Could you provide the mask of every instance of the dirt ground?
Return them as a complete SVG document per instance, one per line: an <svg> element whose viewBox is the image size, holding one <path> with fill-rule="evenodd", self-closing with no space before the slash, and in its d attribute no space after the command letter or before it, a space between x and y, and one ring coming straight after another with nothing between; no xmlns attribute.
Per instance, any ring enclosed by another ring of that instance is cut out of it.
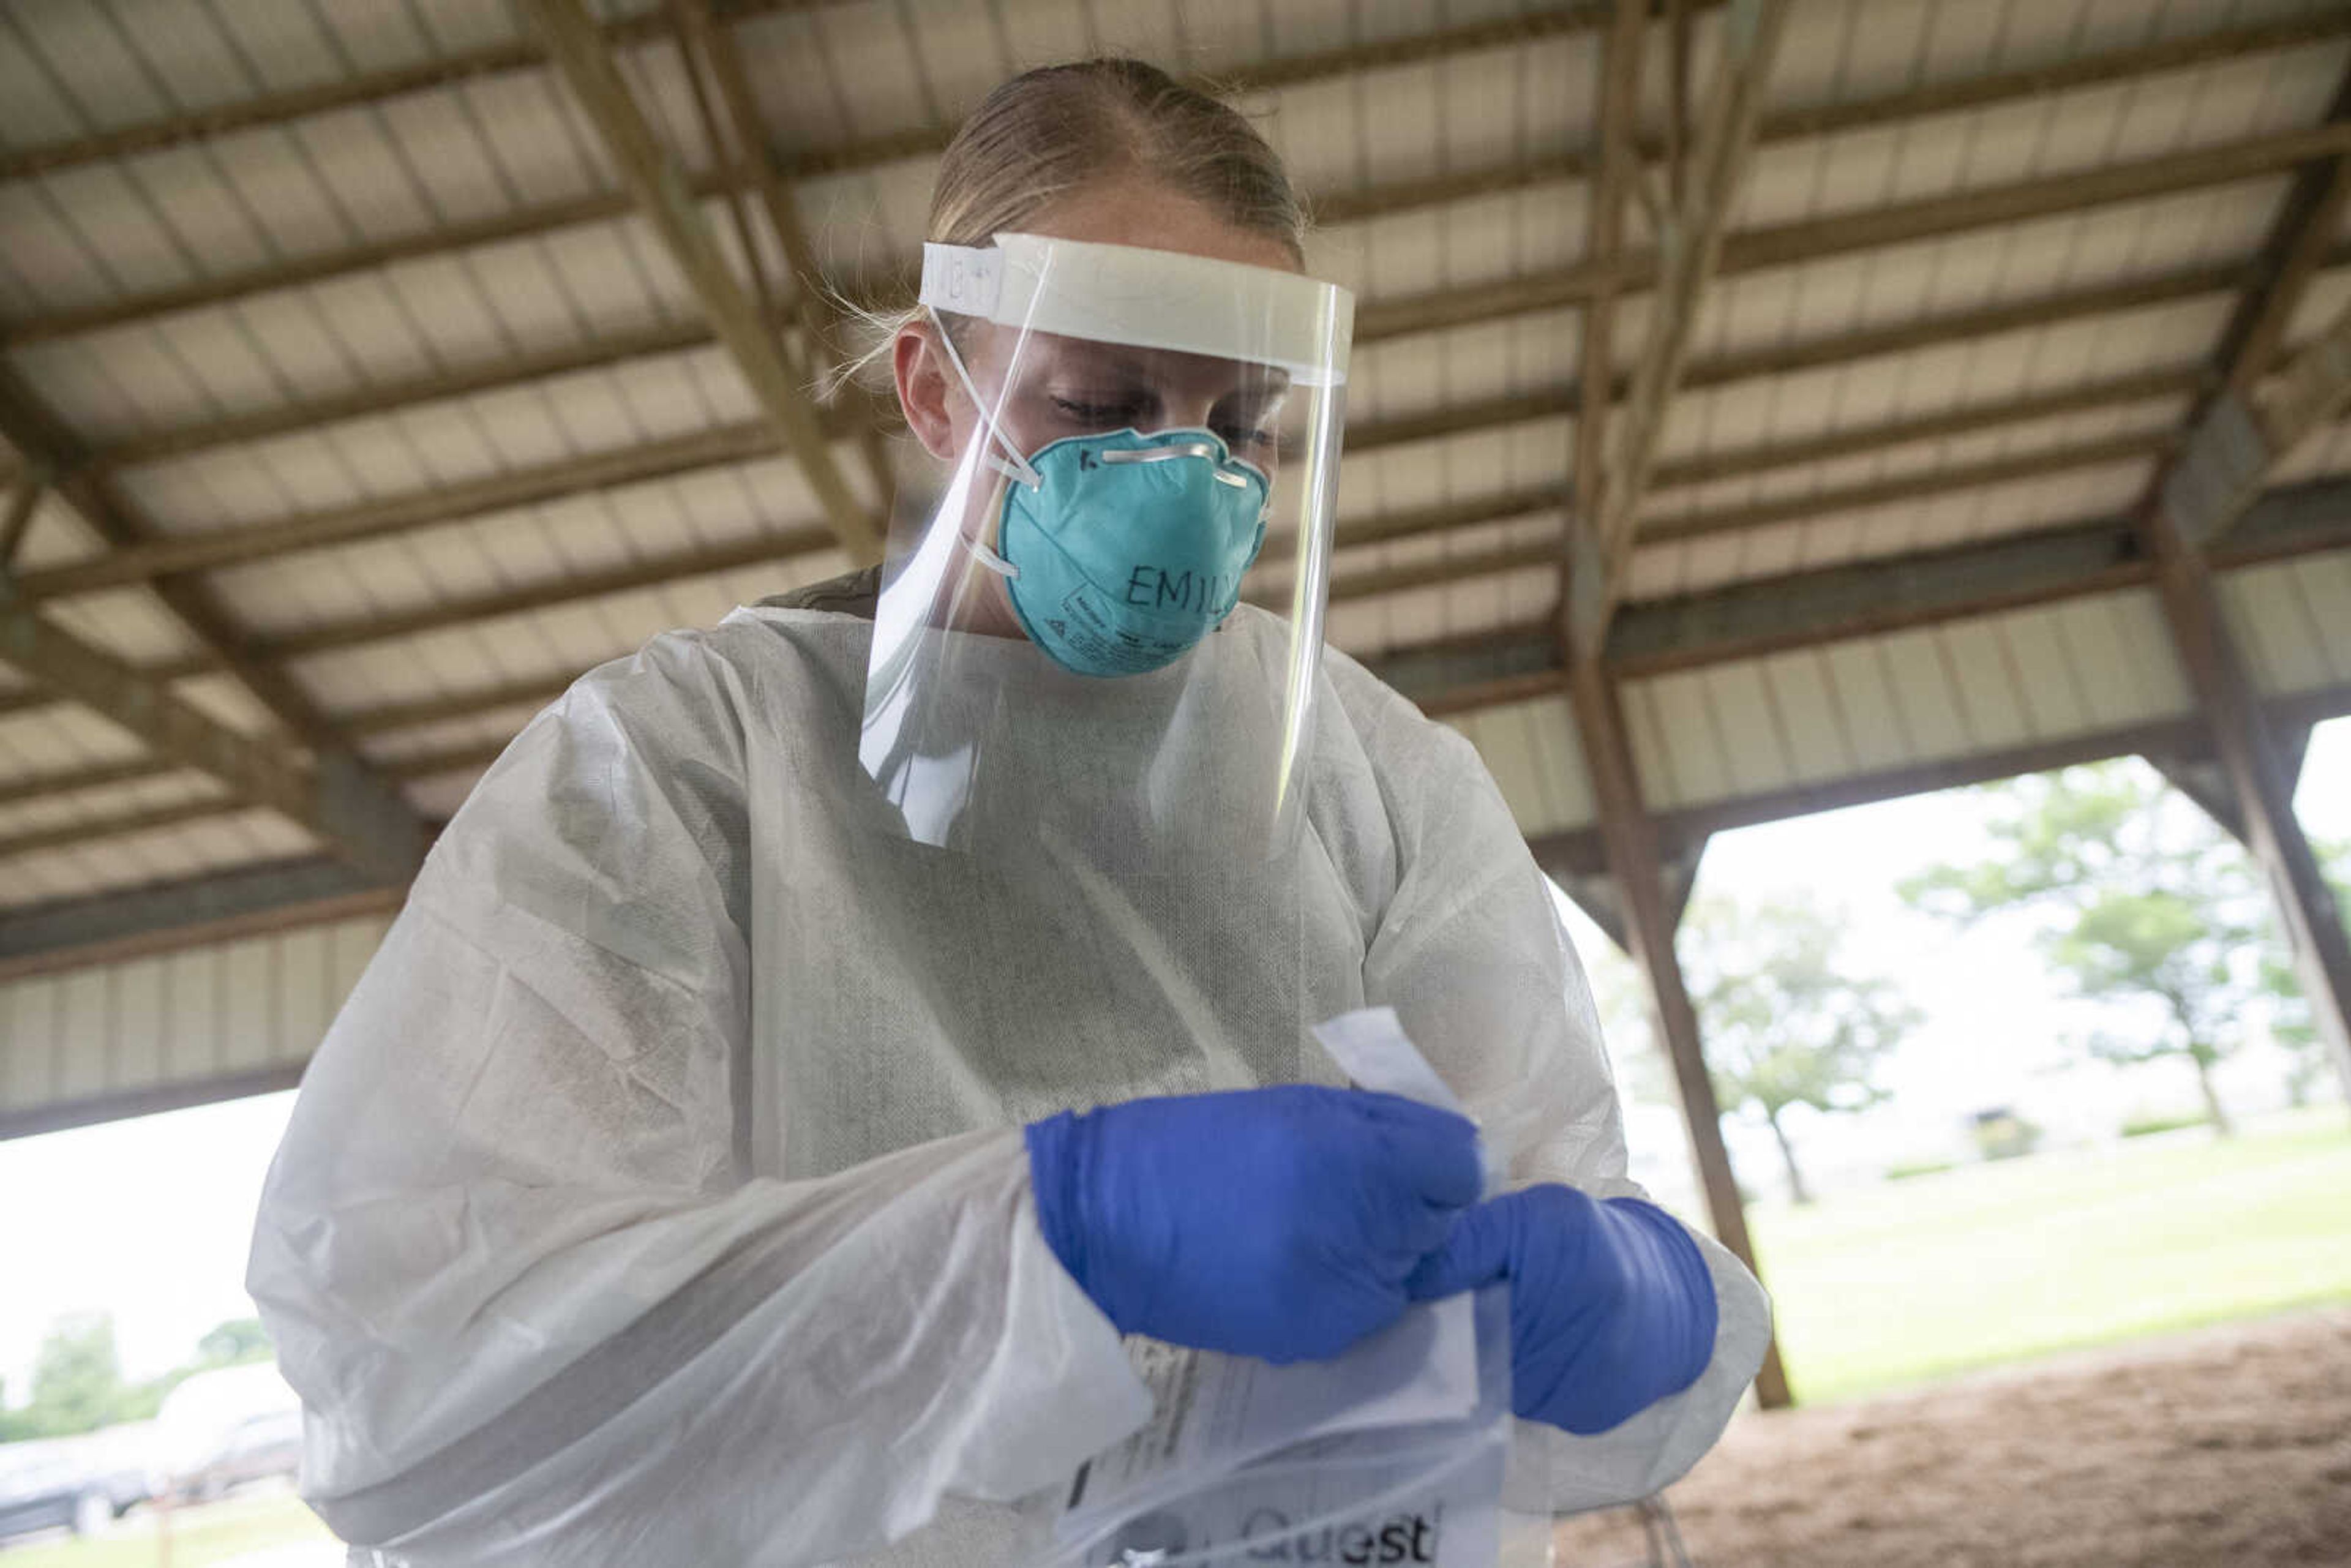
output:
<svg viewBox="0 0 2351 1568"><path fill-rule="evenodd" d="M2231 1325L2125 1347L2049 1359L1861 1404L1740 1416L1714 1452L1667 1495L1693 1558L1703 1568L2239 1568L2351 1563L2351 1309L2329 1309ZM1624 1512L1573 1521L1560 1531L1560 1568L1610 1568L1646 1561L1638 1521Z"/></svg>

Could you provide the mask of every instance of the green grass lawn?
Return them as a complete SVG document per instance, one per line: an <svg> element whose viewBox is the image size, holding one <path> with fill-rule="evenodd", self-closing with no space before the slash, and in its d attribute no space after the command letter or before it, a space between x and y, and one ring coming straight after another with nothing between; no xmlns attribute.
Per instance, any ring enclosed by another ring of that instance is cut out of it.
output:
<svg viewBox="0 0 2351 1568"><path fill-rule="evenodd" d="M174 1511L171 1526L170 1568L206 1568L253 1553L308 1542L328 1547L334 1540L322 1522L290 1492L273 1488L230 1498L215 1503ZM0 1546L0 1563L6 1568L157 1568L164 1560L152 1516L144 1509L132 1511L106 1536L91 1539L44 1538L12 1548Z"/></svg>
<svg viewBox="0 0 2351 1568"><path fill-rule="evenodd" d="M1940 1173L1834 1196L1808 1208L1758 1206L1750 1227L1775 1302L1783 1359L1799 1398L1810 1404L1844 1399L1991 1363L2106 1343L2316 1302L2351 1300L2351 1122L2339 1105L2270 1119L2228 1143L2194 1132Z"/></svg>

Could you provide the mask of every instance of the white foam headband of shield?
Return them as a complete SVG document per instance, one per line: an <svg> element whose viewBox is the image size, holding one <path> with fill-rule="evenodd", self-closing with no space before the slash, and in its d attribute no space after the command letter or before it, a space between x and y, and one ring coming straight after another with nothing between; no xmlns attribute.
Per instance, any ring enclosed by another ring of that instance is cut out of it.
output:
<svg viewBox="0 0 2351 1568"><path fill-rule="evenodd" d="M1299 386L1337 387L1345 382L1354 308L1353 295L1343 287L1276 269L1145 248L1005 232L986 247L925 244L920 299L930 308L1034 331L1280 366Z"/></svg>

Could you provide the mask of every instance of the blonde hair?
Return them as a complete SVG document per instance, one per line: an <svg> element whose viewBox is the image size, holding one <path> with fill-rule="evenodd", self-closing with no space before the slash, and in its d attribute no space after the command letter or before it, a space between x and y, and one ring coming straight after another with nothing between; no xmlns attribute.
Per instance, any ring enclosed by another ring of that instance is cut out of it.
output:
<svg viewBox="0 0 2351 1568"><path fill-rule="evenodd" d="M1278 155L1247 119L1228 104L1142 60L1111 57L1040 68L1012 78L990 92L960 128L942 156L925 236L934 243L983 246L998 232L1017 231L1054 200L1106 176L1132 173L1198 202L1240 229L1275 239L1301 265L1309 217ZM832 381L836 387L881 360L899 329L923 316L918 305L857 312L863 349Z"/></svg>

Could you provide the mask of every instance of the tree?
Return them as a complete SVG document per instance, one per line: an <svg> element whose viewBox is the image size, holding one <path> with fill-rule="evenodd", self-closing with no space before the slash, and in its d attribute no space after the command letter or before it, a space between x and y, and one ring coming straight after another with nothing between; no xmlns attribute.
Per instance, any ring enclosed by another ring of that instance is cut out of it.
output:
<svg viewBox="0 0 2351 1568"><path fill-rule="evenodd" d="M198 1341L198 1367L207 1369L266 1360L273 1356L272 1345L260 1320L256 1316L222 1322Z"/></svg>
<svg viewBox="0 0 2351 1568"><path fill-rule="evenodd" d="M10 1413L8 1437L17 1438L63 1436L93 1430L113 1419L124 1391L110 1316L102 1312L75 1313L53 1323L37 1352L32 1375L30 1401L25 1410Z"/></svg>
<svg viewBox="0 0 2351 1568"><path fill-rule="evenodd" d="M1786 1113L1800 1104L1828 1114L1859 1111L1886 1098L1873 1080L1876 1066L1917 1022L1918 1016L1886 978L1850 976L1838 965L1843 924L1833 915L1792 896L1748 906L1727 899L1704 899L1692 907L1680 950L1719 1101L1723 1110L1758 1114L1774 1134L1794 1202L1810 1203L1785 1122Z"/></svg>
<svg viewBox="0 0 2351 1568"><path fill-rule="evenodd" d="M2213 1069L2241 1043L2261 988L2261 952L2273 944L2258 881L2245 854L2199 810L2163 784L2142 764L2134 761L2074 768L2013 779L1980 791L1992 809L1984 825L1997 849L1991 857L1971 864L1943 864L1904 881L1900 890L1917 907L1962 924L2015 911L2035 921L2037 945L2084 998L2116 1003L2145 1019L2137 1028L2097 1030L2085 1040L2093 1055L2126 1065L2179 1058L2191 1063L2210 1124L2224 1136L2232 1126L2213 1082Z"/></svg>

